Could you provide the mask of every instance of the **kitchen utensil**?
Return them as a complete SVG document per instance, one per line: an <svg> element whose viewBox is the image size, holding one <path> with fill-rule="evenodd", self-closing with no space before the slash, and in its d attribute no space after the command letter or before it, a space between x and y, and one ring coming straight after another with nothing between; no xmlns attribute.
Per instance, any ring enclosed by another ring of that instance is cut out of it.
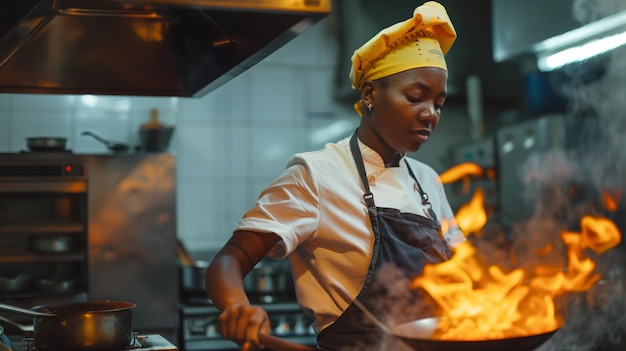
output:
<svg viewBox="0 0 626 351"><path fill-rule="evenodd" d="M244 289L250 296L253 299L268 303L273 301L274 298L285 297L289 295L293 295L293 282L290 270L287 261L276 261L272 259L264 259L257 264L244 278Z"/></svg>
<svg viewBox="0 0 626 351"><path fill-rule="evenodd" d="M129 346L132 338L132 311L137 305L127 302L119 302L106 301L102 302L78 302L42 305L28 309L4 304L0 304L0 311L26 316L33 317L34 331L34 342L36 350L61 350L76 351L83 350L88 351L114 349L121 349Z"/></svg>
<svg viewBox="0 0 626 351"><path fill-rule="evenodd" d="M195 260L188 251L180 239L177 240L177 254L180 271L180 279L182 291L186 293L205 293L205 273L209 265L209 261L199 260Z"/></svg>
<svg viewBox="0 0 626 351"><path fill-rule="evenodd" d="M174 127L163 125L159 120L157 109L152 109L149 122L142 124L140 127L139 135L143 150L148 151L156 151L158 152L166 150L169 144L171 138L174 131Z"/></svg>
<svg viewBox="0 0 626 351"><path fill-rule="evenodd" d="M11 326L11 327L15 328L24 334L25 338L26 337L32 338L34 334L33 335L34 331L33 325L29 325L21 324L11 319L1 316L0 317L0 321L4 323L5 323L5 331L8 329L7 326Z"/></svg>
<svg viewBox="0 0 626 351"><path fill-rule="evenodd" d="M27 146L30 151L64 151L66 147L66 138L54 137L26 137Z"/></svg>
<svg viewBox="0 0 626 351"><path fill-rule="evenodd" d="M439 322L439 318L427 318L391 327L392 334L414 349L422 351L452 351L456 350L471 351L532 351L544 343L561 328L544 333L534 335L499 339L479 340L440 340L432 338L432 334L436 329Z"/></svg>
<svg viewBox="0 0 626 351"><path fill-rule="evenodd" d="M259 334L259 339L265 348L270 350L277 351L313 351L317 349L309 346L295 343L290 341L279 338L269 334Z"/></svg>
<svg viewBox="0 0 626 351"><path fill-rule="evenodd" d="M139 135L141 142L143 150L148 151L158 152L165 151L168 146L174 131L174 127L164 127L160 129L148 129L139 131Z"/></svg>
<svg viewBox="0 0 626 351"><path fill-rule="evenodd" d="M112 141L105 139L94 133L89 131L83 131L80 135L90 136L92 137L103 144L109 149L114 152L122 152L127 151L131 148L129 145L122 143Z"/></svg>
<svg viewBox="0 0 626 351"><path fill-rule="evenodd" d="M209 265L209 261L197 260L190 263L182 263L182 261L180 265L181 273L180 278L183 291L189 293L205 293L205 278L206 270Z"/></svg>
<svg viewBox="0 0 626 351"><path fill-rule="evenodd" d="M385 324L381 321L360 302L358 298L353 300L353 302L364 314L370 321L380 329L387 334L391 334L391 329Z"/></svg>

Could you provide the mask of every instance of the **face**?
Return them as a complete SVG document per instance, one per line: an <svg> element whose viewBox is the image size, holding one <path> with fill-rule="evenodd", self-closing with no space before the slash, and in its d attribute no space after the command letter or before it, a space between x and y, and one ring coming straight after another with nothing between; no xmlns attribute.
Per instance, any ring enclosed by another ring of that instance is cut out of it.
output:
<svg viewBox="0 0 626 351"><path fill-rule="evenodd" d="M378 152L384 157L388 154L404 154L417 151L428 139L438 124L446 95L447 72L438 68L416 68L393 75L364 86L363 95L365 104L371 104L373 108L371 113L366 112L364 118L368 119L365 124L372 138L378 139Z"/></svg>

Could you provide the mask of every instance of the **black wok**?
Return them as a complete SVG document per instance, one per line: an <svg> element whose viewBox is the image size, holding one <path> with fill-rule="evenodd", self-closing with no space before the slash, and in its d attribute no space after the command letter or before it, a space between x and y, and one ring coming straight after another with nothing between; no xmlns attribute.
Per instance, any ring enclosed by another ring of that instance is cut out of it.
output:
<svg viewBox="0 0 626 351"><path fill-rule="evenodd" d="M42 305L28 309L2 304L0 304L0 311L26 316L33 317L34 343L37 350L91 351L113 349L123 349L131 345L132 335L132 310L137 306L133 303L104 301L106 302L78 302Z"/></svg>
<svg viewBox="0 0 626 351"><path fill-rule="evenodd" d="M384 328L386 332L393 334L396 338L400 340L412 349L418 351L530 351L534 350L540 346L556 333L559 329L544 333L528 336L516 337L501 339L482 340L476 341L439 340L430 338L438 325L439 318L427 318L396 326L390 329ZM276 351L313 351L316 349L284 340L274 336L261 334L259 339L268 349Z"/></svg>
<svg viewBox="0 0 626 351"><path fill-rule="evenodd" d="M426 351L530 351L534 350L540 346L556 333L559 329L544 333L533 335L500 339L478 340L437 340L430 337L435 330L438 324L439 318L428 318L396 326L391 329L392 334L415 350Z"/></svg>

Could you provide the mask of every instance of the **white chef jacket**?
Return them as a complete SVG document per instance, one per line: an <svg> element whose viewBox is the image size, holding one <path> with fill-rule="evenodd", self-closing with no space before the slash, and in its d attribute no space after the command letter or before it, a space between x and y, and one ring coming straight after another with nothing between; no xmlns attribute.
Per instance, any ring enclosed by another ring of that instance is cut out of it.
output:
<svg viewBox="0 0 626 351"><path fill-rule="evenodd" d="M294 276L296 295L305 312L316 319L314 327L318 332L335 321L360 292L370 263L374 238L370 220L363 197L364 189L351 152L348 138L335 143L327 144L323 150L297 154L293 156L283 174L261 193L255 206L245 213L235 230L247 230L264 233L276 233L282 240L270 251L270 256L277 259L289 256ZM386 168L379 154L359 141L359 145L376 206L394 208L407 212L428 216L414 181L410 176L404 160L399 163L399 167ZM406 158L423 190L427 194L439 221L446 223L444 237L450 246L454 247L466 239L454 221L454 216L436 172L430 167L414 159Z"/></svg>

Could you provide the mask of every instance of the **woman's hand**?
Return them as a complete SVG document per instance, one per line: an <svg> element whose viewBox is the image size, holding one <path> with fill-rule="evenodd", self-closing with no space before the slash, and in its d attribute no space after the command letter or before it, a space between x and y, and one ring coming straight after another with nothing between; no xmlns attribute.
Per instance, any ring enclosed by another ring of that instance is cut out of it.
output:
<svg viewBox="0 0 626 351"><path fill-rule="evenodd" d="M235 304L228 307L220 314L219 319L220 330L224 338L231 340L238 344L242 351L262 350L263 346L259 340L259 333L269 333L271 328L269 317L266 311L261 307L248 304Z"/></svg>

